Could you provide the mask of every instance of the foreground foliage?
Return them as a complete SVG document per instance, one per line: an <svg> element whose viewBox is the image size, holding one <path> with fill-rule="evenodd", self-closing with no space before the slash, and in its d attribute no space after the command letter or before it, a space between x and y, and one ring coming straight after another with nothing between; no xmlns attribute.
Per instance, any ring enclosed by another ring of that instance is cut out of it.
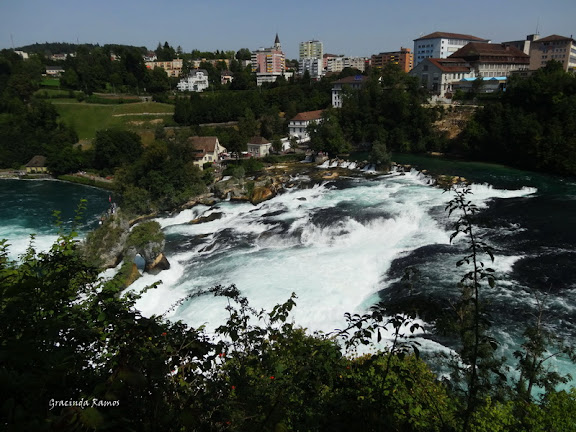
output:
<svg viewBox="0 0 576 432"><path fill-rule="evenodd" d="M458 192L448 208L461 213L456 232L469 237L470 254L461 260L474 263L462 280L462 299L455 305L462 319L455 323L462 336L460 374L449 383L439 380L420 356L414 333L419 330L416 313L395 313L384 304L376 304L366 315L345 315L347 327L330 334L311 334L293 322L289 315L297 303L294 295L269 311L254 309L235 286L213 288L190 294L165 313L172 312L194 297L215 295L227 299L228 318L210 336L204 328L195 329L161 316L143 317L134 306L140 295L125 290L121 274L110 280L100 279L96 268L82 259L74 233L63 233L48 252L36 252L33 237L30 246L18 263L9 261L6 242L0 243L0 411L0 428L11 431L108 431L125 430L148 431L286 431L291 430L324 431L576 431L576 390L556 392L552 385L557 377L549 376L542 366L548 357L539 324L527 334L527 342L518 353L523 374L518 383L507 383L493 362L496 345L489 337L488 317L481 308L481 292L484 283L493 284L492 272L479 261L479 251L490 252L473 231L473 210L463 191ZM541 398L532 398L529 390L535 385L545 389ZM391 335L387 349L378 349L385 333Z"/></svg>

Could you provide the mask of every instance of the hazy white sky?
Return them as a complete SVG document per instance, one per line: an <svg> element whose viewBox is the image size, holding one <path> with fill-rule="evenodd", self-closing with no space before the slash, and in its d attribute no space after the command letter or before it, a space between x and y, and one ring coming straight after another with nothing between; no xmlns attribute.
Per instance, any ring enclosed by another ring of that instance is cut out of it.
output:
<svg viewBox="0 0 576 432"><path fill-rule="evenodd" d="M16 47L36 43L47 42L114 43L141 46L155 49L159 42L181 47L187 52L197 48L203 51L250 49L272 46L276 32L288 58L298 58L298 42L314 39L323 40L325 52L355 56L368 56L377 52L399 50L400 46L413 48L413 40L419 36L438 31L470 34L497 42L520 39L539 30L541 36L556 34L567 36L576 35L576 0L398 0L314 1L294 0L287 2L255 0L173 0L169 2L134 0L0 0L0 48Z"/></svg>

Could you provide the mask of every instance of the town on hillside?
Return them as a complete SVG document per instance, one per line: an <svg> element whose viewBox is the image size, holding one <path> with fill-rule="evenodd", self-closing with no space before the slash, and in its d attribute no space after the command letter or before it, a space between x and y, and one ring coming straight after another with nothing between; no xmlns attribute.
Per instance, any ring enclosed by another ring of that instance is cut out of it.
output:
<svg viewBox="0 0 576 432"><path fill-rule="evenodd" d="M165 112L134 112L116 113L114 121L122 125L146 124L168 126L152 133L158 138L180 127L193 127L193 136L186 142L193 147L194 165L202 170L226 159L258 158L273 154L319 151L331 156L348 153L351 149L347 142L359 149L370 149L374 141L386 141L387 150L406 152L445 151L446 147L423 126L417 130L401 123L414 122L414 118L390 121L388 125L378 124L376 118L369 120L354 119L355 114L344 109L344 102L351 94L365 88L375 75L381 81L390 68L413 80L394 85L418 90L426 98L412 100L433 105L455 106L481 96L504 94L511 80L528 78L551 63L568 73L576 70L576 40L571 36L530 34L523 39L497 42L475 35L438 31L413 39L413 47L381 52L365 57L327 53L321 40L308 40L299 43L299 59L287 59L278 33L270 46L251 50L203 52L197 50L187 53L164 42L154 50L121 45L37 44L8 51L25 63L33 61L42 65L44 74L43 87L18 88L21 99L27 99L26 92L55 102L59 114L65 112L74 124L73 113L66 111L67 98L99 105L153 101L165 104ZM39 142L33 153L6 151L6 166L18 166L28 173L45 173L55 169L47 165L56 158ZM96 124L85 135L75 137L72 129L66 140L89 145L98 142ZM337 130L337 136L323 136L318 125L330 117ZM449 130L441 131L451 138L460 132L459 119L452 119ZM69 169L79 164L60 155L59 164ZM472 146L466 143L455 150L467 152ZM134 119L120 123L120 116ZM399 108L387 108L391 114ZM345 114L333 114L340 109Z"/></svg>

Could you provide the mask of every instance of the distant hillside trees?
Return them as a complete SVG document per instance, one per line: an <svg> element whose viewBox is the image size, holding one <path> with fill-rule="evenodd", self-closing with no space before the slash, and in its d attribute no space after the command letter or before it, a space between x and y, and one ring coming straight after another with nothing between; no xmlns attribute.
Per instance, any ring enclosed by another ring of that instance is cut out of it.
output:
<svg viewBox="0 0 576 432"><path fill-rule="evenodd" d="M52 169L57 172L61 171L59 164L65 162L68 167L77 169L78 163L77 154L73 147L78 139L76 133L69 127L58 120L58 114L52 104L33 98L33 94L41 80L42 66L36 58L24 61L21 57L9 50L1 50L0 55L0 168L18 168L25 164L35 155L43 155L47 157Z"/></svg>

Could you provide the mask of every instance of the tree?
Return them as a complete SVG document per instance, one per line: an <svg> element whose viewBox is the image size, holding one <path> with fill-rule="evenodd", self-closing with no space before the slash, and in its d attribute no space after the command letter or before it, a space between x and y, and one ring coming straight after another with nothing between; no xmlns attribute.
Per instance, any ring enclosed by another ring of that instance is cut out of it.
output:
<svg viewBox="0 0 576 432"><path fill-rule="evenodd" d="M123 165L132 163L139 158L142 153L142 146L140 137L135 133L118 129L109 129L97 131L94 143L94 167L100 170L104 170L110 172L114 169Z"/></svg>
<svg viewBox="0 0 576 432"><path fill-rule="evenodd" d="M369 158L371 163L375 164L377 169L389 170L391 161L391 154L387 150L385 142L379 141L375 141L372 143L372 147Z"/></svg>
<svg viewBox="0 0 576 432"><path fill-rule="evenodd" d="M325 152L333 157L341 153L344 153L350 151L351 147L345 138L337 118L332 110L326 110L322 115L322 120L318 122L313 122L308 126L307 131L310 137L310 148L318 152Z"/></svg>
<svg viewBox="0 0 576 432"><path fill-rule="evenodd" d="M242 61L243 60L251 60L252 53L251 52L248 48L240 48L236 53L235 59Z"/></svg>

